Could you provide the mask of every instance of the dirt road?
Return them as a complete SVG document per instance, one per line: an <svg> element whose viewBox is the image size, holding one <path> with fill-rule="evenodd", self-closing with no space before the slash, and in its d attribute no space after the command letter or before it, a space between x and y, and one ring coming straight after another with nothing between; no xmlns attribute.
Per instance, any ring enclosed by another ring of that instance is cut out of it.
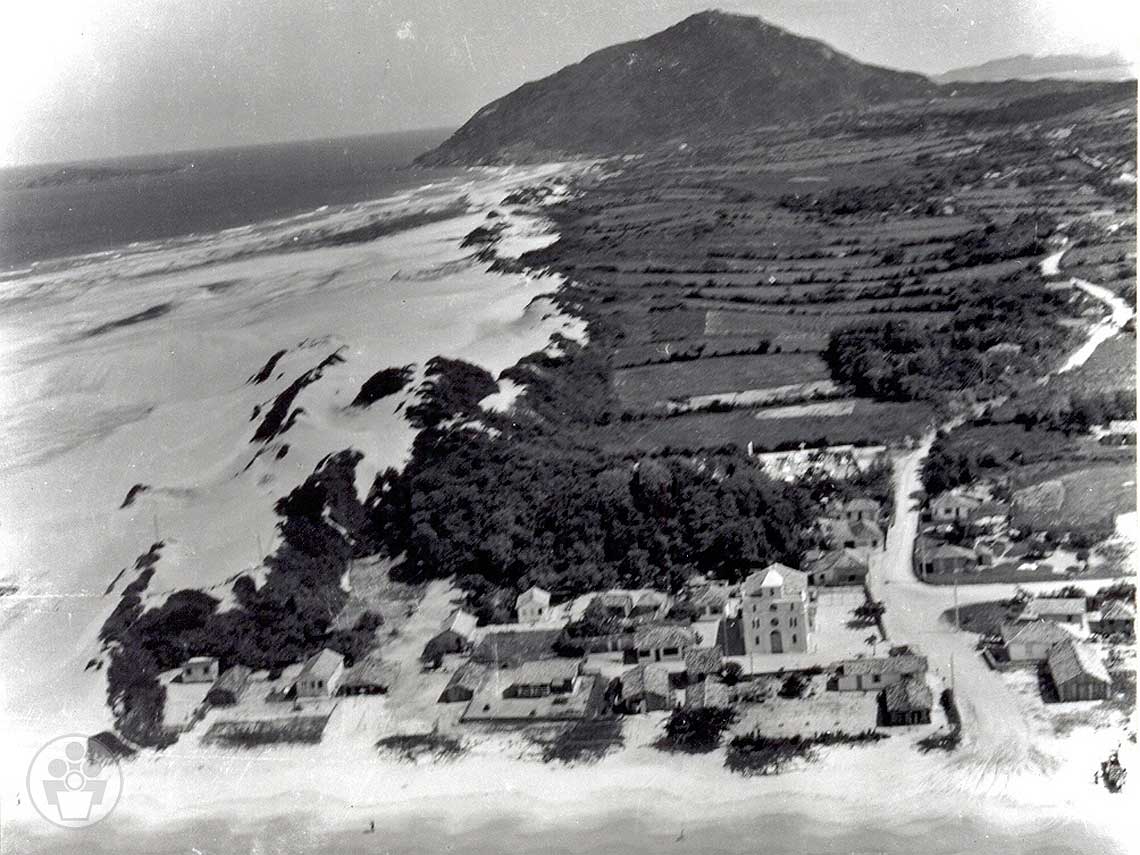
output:
<svg viewBox="0 0 1140 855"><path fill-rule="evenodd" d="M886 547L873 569L870 584L874 596L886 604L884 622L892 642L916 644L929 658L931 668L947 687L953 683L963 721L963 746L955 759L964 775L955 776L955 786L967 785L980 794L1005 789L1012 774L1049 771L1051 759L1033 747L1025 702L975 651L976 634L959 631L941 616L955 606L954 588L924 584L915 577L910 563L919 525L919 504L914 495L921 489L921 468L934 437L930 435L915 449L896 456L894 463L895 495L895 518L888 532ZM1012 584L960 585L957 598L960 604L998 600L1012 596L1017 586ZM1022 585L1033 592L1064 586L1064 581Z"/></svg>

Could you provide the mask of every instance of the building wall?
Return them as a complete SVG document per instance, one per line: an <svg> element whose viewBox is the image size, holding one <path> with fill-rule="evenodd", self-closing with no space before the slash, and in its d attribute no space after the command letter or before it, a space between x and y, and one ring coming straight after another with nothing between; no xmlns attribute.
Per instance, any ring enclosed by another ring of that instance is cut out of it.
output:
<svg viewBox="0 0 1140 855"><path fill-rule="evenodd" d="M871 691L878 690L902 680L903 675L897 672L887 672L879 674L840 675L837 679L836 688L840 691Z"/></svg>
<svg viewBox="0 0 1140 855"><path fill-rule="evenodd" d="M547 608L537 603L530 603L528 604L519 606L517 610L520 623L537 623L543 620L547 612Z"/></svg>
<svg viewBox="0 0 1140 855"><path fill-rule="evenodd" d="M338 665L327 681L308 678L298 681L296 685L296 694L300 697L321 697L332 696L335 692L343 673L343 665Z"/></svg>
<svg viewBox="0 0 1140 855"><path fill-rule="evenodd" d="M1035 642L1015 641L1007 645L1010 661L1043 661L1048 658L1048 652L1055 642Z"/></svg>
<svg viewBox="0 0 1140 855"><path fill-rule="evenodd" d="M1071 679L1067 682L1056 686L1060 701L1067 702L1085 700L1095 700L1107 698L1109 686L1103 682L1087 676L1082 676Z"/></svg>
<svg viewBox="0 0 1140 855"><path fill-rule="evenodd" d="M784 597L778 591L776 596L751 597L747 596L743 598L742 620L746 654L755 653L759 654L806 652L811 628L805 602L799 597ZM773 633L778 633L781 649L777 650Z"/></svg>

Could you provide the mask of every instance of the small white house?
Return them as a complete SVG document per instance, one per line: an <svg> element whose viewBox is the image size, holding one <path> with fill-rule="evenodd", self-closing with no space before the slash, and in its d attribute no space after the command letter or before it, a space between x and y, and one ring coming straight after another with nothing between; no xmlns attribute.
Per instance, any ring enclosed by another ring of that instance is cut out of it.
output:
<svg viewBox="0 0 1140 855"><path fill-rule="evenodd" d="M306 661L294 684L296 695L300 697L330 697L335 694L344 671L344 659L340 654L328 649L324 649Z"/></svg>
<svg viewBox="0 0 1140 855"><path fill-rule="evenodd" d="M219 663L217 657L207 656L197 656L187 660L182 667L181 678L182 683L212 683L219 677Z"/></svg>
<svg viewBox="0 0 1140 855"><path fill-rule="evenodd" d="M540 587L534 586L519 595L516 601L516 610L519 622L530 624L542 622L549 616L551 594Z"/></svg>

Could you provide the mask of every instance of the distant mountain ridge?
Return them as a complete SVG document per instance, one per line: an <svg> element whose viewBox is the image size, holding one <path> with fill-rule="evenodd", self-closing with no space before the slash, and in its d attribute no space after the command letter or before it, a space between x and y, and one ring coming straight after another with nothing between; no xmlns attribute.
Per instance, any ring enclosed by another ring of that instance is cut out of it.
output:
<svg viewBox="0 0 1140 855"><path fill-rule="evenodd" d="M1036 56L1023 54L993 60L977 65L950 70L933 78L940 83L959 82L993 82L1016 79L1025 80L1035 80L1047 78L1113 81L1132 79L1136 78L1136 69L1127 59L1116 54L1107 54L1093 57L1075 54Z"/></svg>
<svg viewBox="0 0 1140 855"><path fill-rule="evenodd" d="M770 124L813 118L838 110L857 109L878 102L930 97L939 87L923 75L876 67L859 62L816 40L793 35L756 17L714 12L701 12L647 38L605 48L541 80L528 83L482 108L442 145L417 160L422 166L534 160L575 155L606 155L637 151L647 145Z"/></svg>

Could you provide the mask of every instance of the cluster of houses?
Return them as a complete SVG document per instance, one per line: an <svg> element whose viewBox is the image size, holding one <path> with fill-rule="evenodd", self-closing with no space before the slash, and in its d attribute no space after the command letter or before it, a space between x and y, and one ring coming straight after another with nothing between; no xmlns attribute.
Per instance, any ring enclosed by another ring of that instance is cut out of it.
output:
<svg viewBox="0 0 1140 855"><path fill-rule="evenodd" d="M213 656L195 656L186 660L174 678L175 684L204 686L205 691L193 709L176 715L176 720L167 723L167 729L176 732L188 730L211 708L236 706L253 693L260 692L257 700L269 703L294 701L303 702L352 695L386 693L397 677L399 665L370 655L349 666L341 654L329 649L322 649L303 662L285 669L279 678L271 680L267 672L257 672L239 663L221 671L219 659Z"/></svg>
<svg viewBox="0 0 1140 855"><path fill-rule="evenodd" d="M956 489L941 493L930 501L925 510L926 524L916 541L914 553L915 570L921 577L976 572L994 565L1003 559L1009 545L1009 533L1012 509L1009 504L966 490Z"/></svg>
<svg viewBox="0 0 1140 855"><path fill-rule="evenodd" d="M1036 665L1045 669L1050 677L1058 699L1063 702L1104 699L1111 693L1112 680L1096 647L1087 640L1090 633L1113 637L1134 638L1134 609L1128 602L1110 599L1098 612L1088 612L1085 597L1068 598L1038 598L1027 602L1017 619L1002 624L995 647L986 652L991 663L1007 662L1011 665Z"/></svg>

